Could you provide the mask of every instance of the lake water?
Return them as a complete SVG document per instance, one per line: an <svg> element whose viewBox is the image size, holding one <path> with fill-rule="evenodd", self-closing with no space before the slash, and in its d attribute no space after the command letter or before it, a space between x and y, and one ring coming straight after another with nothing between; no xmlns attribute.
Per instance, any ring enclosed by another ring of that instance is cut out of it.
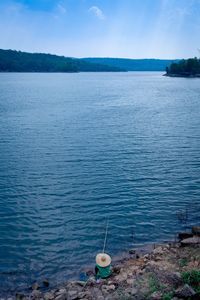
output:
<svg viewBox="0 0 200 300"><path fill-rule="evenodd" d="M72 277L77 277L85 267L93 264L96 253L103 248L106 219L109 218L109 229L106 251L115 256L135 245L175 238L174 234L182 227L199 223L200 209L200 79L170 78L164 77L158 72L125 73L38 74L0 74L0 289L1 293L25 288L35 280L49 278L52 285ZM179 216L187 211L188 218L186 224L181 224Z"/></svg>

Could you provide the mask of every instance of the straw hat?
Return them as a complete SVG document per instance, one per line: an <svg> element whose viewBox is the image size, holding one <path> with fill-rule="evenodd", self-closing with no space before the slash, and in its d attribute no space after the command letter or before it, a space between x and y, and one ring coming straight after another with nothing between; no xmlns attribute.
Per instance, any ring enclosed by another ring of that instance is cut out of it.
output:
<svg viewBox="0 0 200 300"><path fill-rule="evenodd" d="M106 267L110 265L111 263L111 258L108 254L104 253L99 253L98 255L97 253L96 260L97 265L99 265L101 267Z"/></svg>

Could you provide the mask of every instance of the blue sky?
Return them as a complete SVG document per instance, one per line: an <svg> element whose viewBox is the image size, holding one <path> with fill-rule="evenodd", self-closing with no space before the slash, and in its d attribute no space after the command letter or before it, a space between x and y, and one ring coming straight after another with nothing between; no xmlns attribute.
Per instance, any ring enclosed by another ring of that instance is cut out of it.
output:
<svg viewBox="0 0 200 300"><path fill-rule="evenodd" d="M0 0L0 48L7 49L13 49L31 52L42 52L77 57L99 56L104 57L154 58L186 58L200 55L197 49L200 48L200 0Z"/></svg>

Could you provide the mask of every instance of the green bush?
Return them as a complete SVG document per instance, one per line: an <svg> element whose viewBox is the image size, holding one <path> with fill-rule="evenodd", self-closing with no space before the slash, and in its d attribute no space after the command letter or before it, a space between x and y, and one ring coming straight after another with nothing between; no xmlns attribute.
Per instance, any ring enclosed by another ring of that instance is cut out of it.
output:
<svg viewBox="0 0 200 300"><path fill-rule="evenodd" d="M175 293L171 292L167 292L169 293L165 293L162 297L162 300L171 300L173 298L173 294Z"/></svg>
<svg viewBox="0 0 200 300"><path fill-rule="evenodd" d="M193 270L185 272L182 273L182 278L183 282L187 284L192 286L197 293L200 293L200 271L198 270L193 269Z"/></svg>

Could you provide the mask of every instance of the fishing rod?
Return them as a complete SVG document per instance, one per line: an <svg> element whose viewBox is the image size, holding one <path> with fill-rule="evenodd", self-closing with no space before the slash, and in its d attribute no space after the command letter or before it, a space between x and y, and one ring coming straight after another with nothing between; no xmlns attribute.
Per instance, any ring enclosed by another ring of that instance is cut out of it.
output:
<svg viewBox="0 0 200 300"><path fill-rule="evenodd" d="M103 249L103 253L105 253L105 249L107 241L108 230L109 218L107 218L106 228L104 242Z"/></svg>

